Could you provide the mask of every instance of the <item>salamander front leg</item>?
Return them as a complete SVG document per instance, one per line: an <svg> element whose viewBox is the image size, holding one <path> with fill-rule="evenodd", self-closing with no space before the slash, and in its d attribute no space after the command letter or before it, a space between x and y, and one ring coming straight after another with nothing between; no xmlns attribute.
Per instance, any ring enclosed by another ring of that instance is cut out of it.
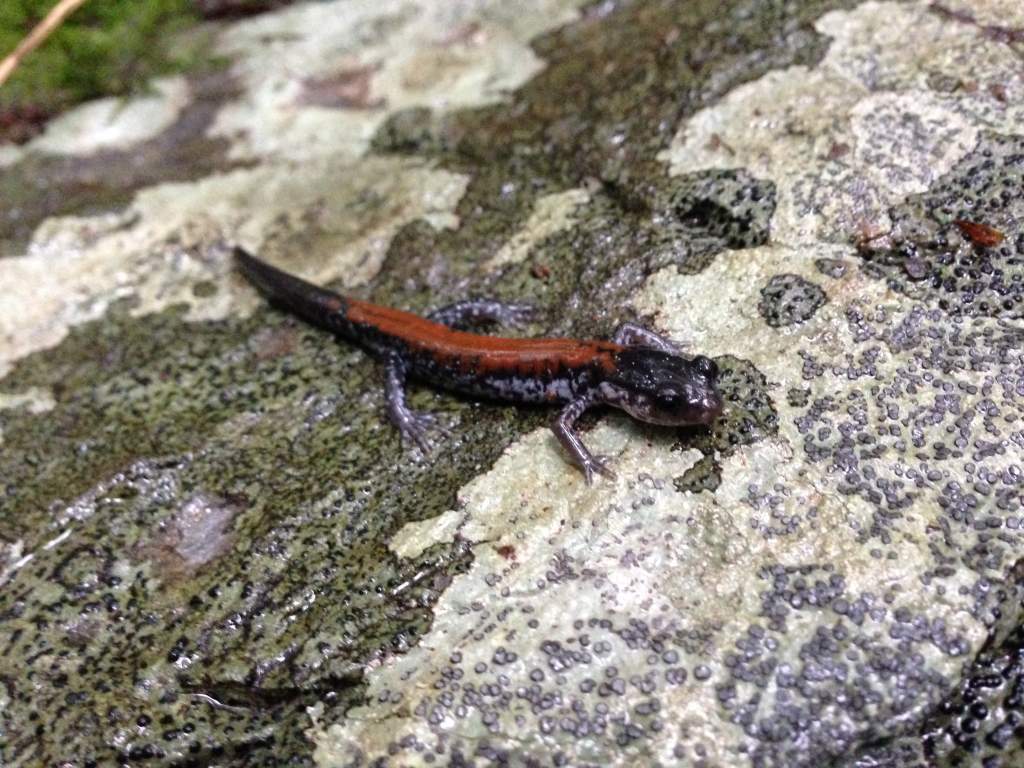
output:
<svg viewBox="0 0 1024 768"><path fill-rule="evenodd" d="M531 319L535 313L535 308L527 304L510 304L491 299L469 299L440 308L427 316L431 320L452 327L463 327L483 323L495 323L512 327L520 326Z"/></svg>
<svg viewBox="0 0 1024 768"><path fill-rule="evenodd" d="M635 323L625 322L618 326L612 338L612 342L626 346L637 346L656 350L670 354L677 355L681 354L681 346L665 337Z"/></svg>
<svg viewBox="0 0 1024 768"><path fill-rule="evenodd" d="M578 433L575 429L575 425L580 416L589 408L599 402L590 395L584 395L572 401L553 420L551 427L559 441L584 472L586 483L591 486L595 473L614 479L615 475L613 471L606 466L604 462L590 452L583 443Z"/></svg>
<svg viewBox="0 0 1024 768"><path fill-rule="evenodd" d="M430 414L417 412L408 407L405 397L406 368L404 364L398 356L392 356L386 360L385 378L387 410L389 419L400 431L403 443L413 443L425 456L429 453L432 443L428 434L429 430L436 425L436 418Z"/></svg>

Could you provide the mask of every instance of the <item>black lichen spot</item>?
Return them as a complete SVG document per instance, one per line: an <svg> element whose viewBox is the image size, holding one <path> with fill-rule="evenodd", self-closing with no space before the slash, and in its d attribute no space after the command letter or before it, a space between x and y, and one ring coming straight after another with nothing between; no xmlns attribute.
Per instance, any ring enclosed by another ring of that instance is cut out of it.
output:
<svg viewBox="0 0 1024 768"><path fill-rule="evenodd" d="M969 666L956 688L936 709L921 730L927 763L955 766L977 765L1006 767L1018 764L1024 730L1024 590L1021 578L1023 561L1017 561L1008 582L991 582L988 590L998 596L996 603L998 617L983 648Z"/></svg>
<svg viewBox="0 0 1024 768"><path fill-rule="evenodd" d="M881 248L865 242L859 249L869 273L883 277L892 289L925 300L952 314L1020 319L1024 313L1024 137L989 134L984 135L976 149L938 182L930 191L911 197L890 212L893 227Z"/></svg>
<svg viewBox="0 0 1024 768"><path fill-rule="evenodd" d="M674 479L676 488L681 491L715 490L720 480L717 458L731 455L739 447L751 444L778 433L778 414L769 395L765 376L750 362L733 356L715 358L720 370L719 388L726 405L724 413L711 427L683 431L686 436L673 447L680 450L695 448L704 454L704 458L680 476Z"/></svg>
<svg viewBox="0 0 1024 768"><path fill-rule="evenodd" d="M729 248L747 248L766 243L769 235L768 225L775 206L775 184L754 178L744 170L727 171L700 171L683 178L669 201L669 209L681 226L724 240Z"/></svg>
<svg viewBox="0 0 1024 768"><path fill-rule="evenodd" d="M697 493L703 491L715 491L721 483L721 467L712 456L705 455L679 477L674 479L675 488L680 492Z"/></svg>
<svg viewBox="0 0 1024 768"><path fill-rule="evenodd" d="M751 625L725 659L725 667L715 679L715 690L733 722L741 724L750 740L747 745L754 766L820 766L820 755L849 756L863 740L859 734L872 733L872 746L901 733L908 710L930 703L937 705L949 688L945 674L927 661L925 651L959 657L967 647L966 640L940 621L931 620L925 611L894 606L895 592L851 592L842 573L831 564L770 565L760 572L768 587L760 594L762 622ZM793 620L802 627L813 626L796 657L782 657L774 651L792 644ZM880 696L879 680L886 680L891 693ZM890 768L909 768L914 763L892 763Z"/></svg>
<svg viewBox="0 0 1024 768"><path fill-rule="evenodd" d="M827 300L825 293L819 286L795 274L780 274L772 277L761 292L761 299L758 305L759 312L769 326L776 328L799 324L807 321Z"/></svg>
<svg viewBox="0 0 1024 768"><path fill-rule="evenodd" d="M716 359L720 372L719 387L726 404L725 412L709 430L701 430L697 440L690 444L707 454L716 452L721 456L731 455L738 447L751 444L778 432L778 416L767 389L767 379L751 362L731 356L724 356Z"/></svg>
<svg viewBox="0 0 1024 768"><path fill-rule="evenodd" d="M217 284L209 280L201 280L192 285L192 295L198 298L208 298L214 296L218 292L218 288Z"/></svg>
<svg viewBox="0 0 1024 768"><path fill-rule="evenodd" d="M790 407L802 407L806 406L809 400L810 393L810 389L806 388L790 388L787 393L787 402Z"/></svg>
<svg viewBox="0 0 1024 768"><path fill-rule="evenodd" d="M848 266L847 262L840 259L828 258L823 257L815 260L815 267L820 273L825 275L834 279L839 279L845 275Z"/></svg>
<svg viewBox="0 0 1024 768"><path fill-rule="evenodd" d="M770 222L776 206L776 191L773 182L756 178L743 170L707 170L672 179L671 187L658 195L654 225L656 233L655 252L663 252L660 260L663 264L676 263L682 273L691 274L704 270L718 252L728 249L745 249L768 242Z"/></svg>

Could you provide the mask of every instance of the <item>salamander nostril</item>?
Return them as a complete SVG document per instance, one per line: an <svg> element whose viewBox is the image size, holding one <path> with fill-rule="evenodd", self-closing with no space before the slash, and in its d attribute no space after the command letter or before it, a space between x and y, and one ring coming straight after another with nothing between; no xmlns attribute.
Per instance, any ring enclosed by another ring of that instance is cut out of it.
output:
<svg viewBox="0 0 1024 768"><path fill-rule="evenodd" d="M698 355L692 361L697 371L707 378L715 378L718 373L718 368L715 362L706 356Z"/></svg>

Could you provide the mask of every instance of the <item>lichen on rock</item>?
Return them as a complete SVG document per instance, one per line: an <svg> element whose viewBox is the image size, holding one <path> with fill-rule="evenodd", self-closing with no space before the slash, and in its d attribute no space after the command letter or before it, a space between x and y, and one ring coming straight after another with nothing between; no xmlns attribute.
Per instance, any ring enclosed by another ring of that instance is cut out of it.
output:
<svg viewBox="0 0 1024 768"><path fill-rule="evenodd" d="M0 672L6 762L453 765L925 766L1020 759L1021 451L1024 416L1019 323L1021 76L1014 40L1024 20L1014 2L677 2L359 2L306 3L222 26L216 50L232 59L218 81L177 80L159 108L70 113L67 127L111 120L128 147L108 147L97 133L63 143L60 130L7 156L2 188L18 204L5 212L0 281L17 289L0 298L0 633L11 672ZM636 318L718 361L728 410L713 428L661 429L612 413L586 417L587 443L610 458L618 477L588 488L547 430L548 410L484 404L414 387L413 406L436 412L447 434L427 460L416 460L381 419L380 372L365 354L266 307L231 271L225 245L236 239L304 276L376 301L422 311L474 293L535 303L538 316L523 333L595 336Z"/></svg>

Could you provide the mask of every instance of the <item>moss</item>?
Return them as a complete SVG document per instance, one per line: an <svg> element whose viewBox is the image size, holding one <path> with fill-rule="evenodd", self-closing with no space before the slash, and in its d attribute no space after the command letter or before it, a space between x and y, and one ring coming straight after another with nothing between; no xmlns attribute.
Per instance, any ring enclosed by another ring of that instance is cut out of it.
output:
<svg viewBox="0 0 1024 768"><path fill-rule="evenodd" d="M122 2L118 0L94 0L73 13L40 47L24 60L0 93L0 115L53 114L73 104L102 96L127 94L141 90L152 76L182 71L197 63L198 49L180 45L178 34L194 25L197 18L190 0L149 0L145 2ZM53 0L7 0L0 4L0 54L8 54L53 6ZM7 117L7 139L30 138L23 131L15 132L18 123ZM0 120L0 132L6 121Z"/></svg>

